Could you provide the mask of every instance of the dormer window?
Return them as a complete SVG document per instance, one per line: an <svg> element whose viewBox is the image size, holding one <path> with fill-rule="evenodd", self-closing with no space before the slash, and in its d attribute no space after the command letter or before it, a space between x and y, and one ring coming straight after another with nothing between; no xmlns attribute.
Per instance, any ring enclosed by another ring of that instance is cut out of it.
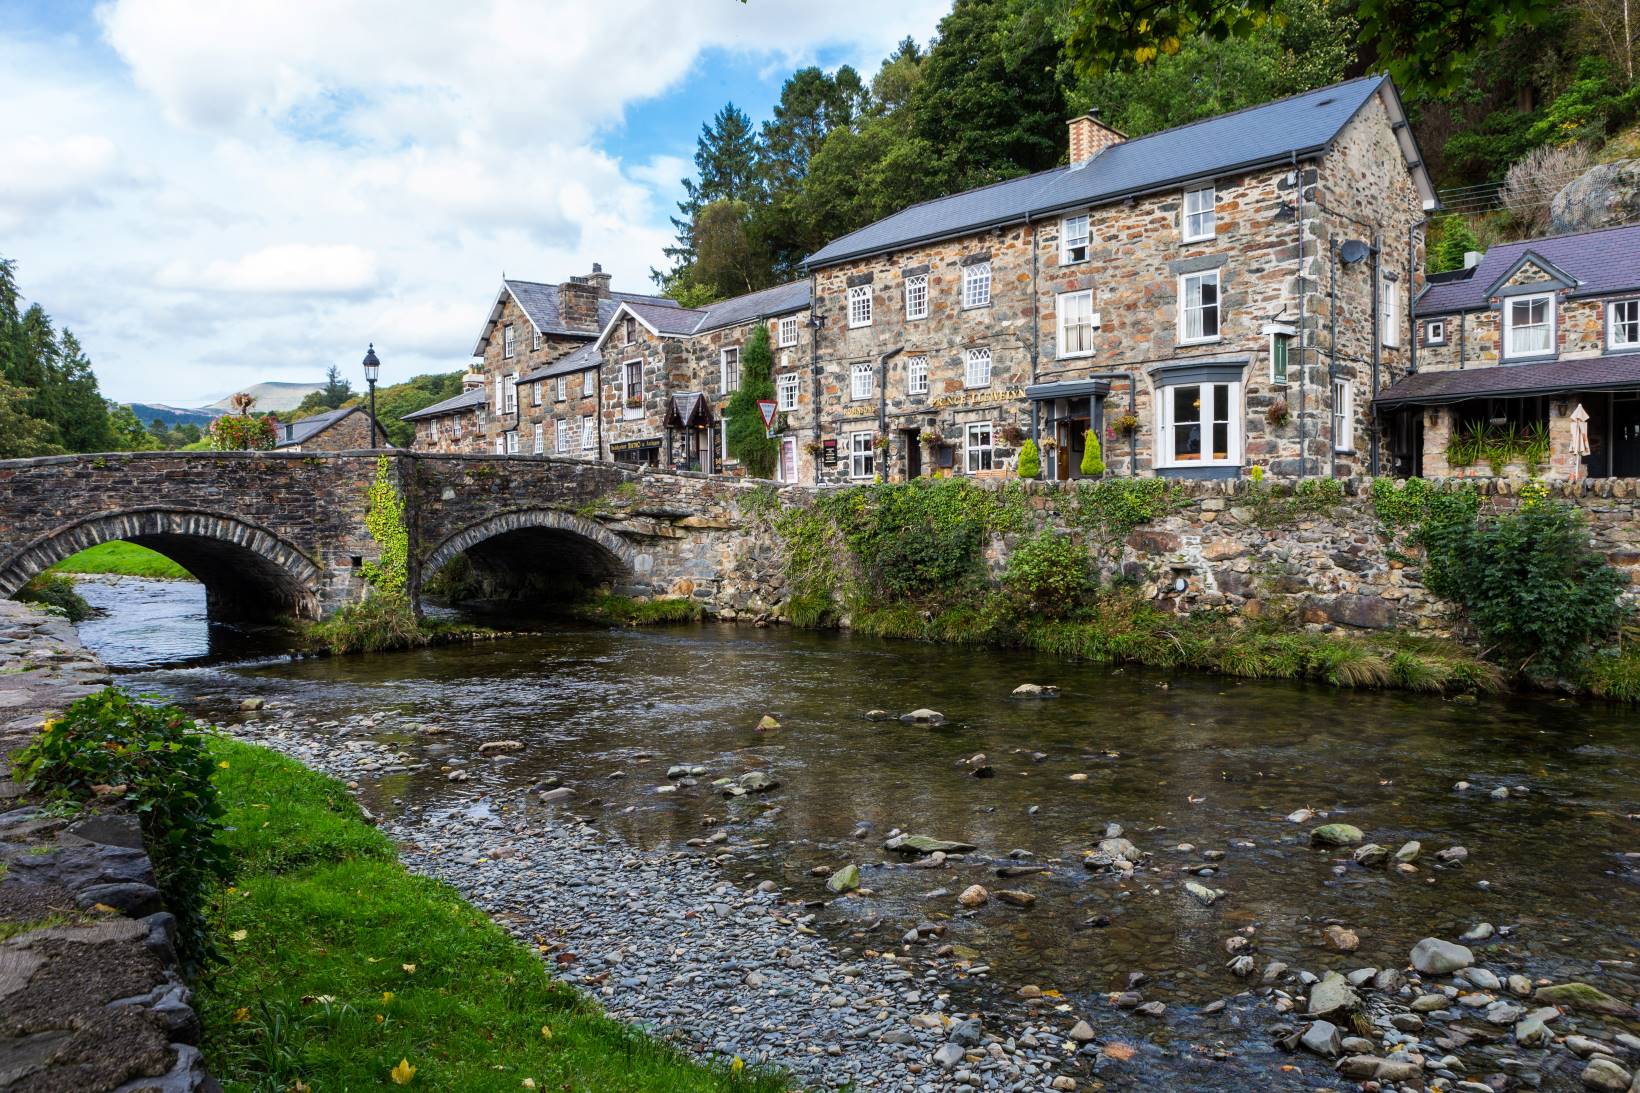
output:
<svg viewBox="0 0 1640 1093"><path fill-rule="evenodd" d="M1553 354L1555 343L1554 297L1552 293L1507 297L1503 306L1503 341L1505 358L1512 359L1546 357Z"/></svg>
<svg viewBox="0 0 1640 1093"><path fill-rule="evenodd" d="M1446 345L1446 319L1431 319L1424 322L1424 343L1428 346Z"/></svg>
<svg viewBox="0 0 1640 1093"><path fill-rule="evenodd" d="M1615 302L1609 305L1608 320L1608 348L1615 350L1633 350L1640 349L1640 299Z"/></svg>
<svg viewBox="0 0 1640 1093"><path fill-rule="evenodd" d="M636 320L629 316L623 319L623 324L622 328L623 336L623 345L632 345L636 339Z"/></svg>
<svg viewBox="0 0 1640 1093"><path fill-rule="evenodd" d="M1062 244L1061 255L1061 264L1073 264L1087 261L1089 257L1089 218L1086 214L1064 218L1062 222L1061 235Z"/></svg>
<svg viewBox="0 0 1640 1093"><path fill-rule="evenodd" d="M1216 233L1216 188L1212 185L1185 191L1182 224L1182 242L1212 241Z"/></svg>

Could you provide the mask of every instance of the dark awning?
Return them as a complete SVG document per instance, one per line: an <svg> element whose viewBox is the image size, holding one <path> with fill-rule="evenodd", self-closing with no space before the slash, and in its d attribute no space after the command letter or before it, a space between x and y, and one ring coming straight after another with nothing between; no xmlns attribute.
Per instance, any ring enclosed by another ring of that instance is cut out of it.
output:
<svg viewBox="0 0 1640 1093"><path fill-rule="evenodd" d="M1442 405L1483 397L1528 397L1590 391L1640 389L1640 352L1579 359L1549 361L1526 365L1498 365L1457 370L1415 373L1398 381L1378 394L1373 404L1380 408L1408 405Z"/></svg>
<svg viewBox="0 0 1640 1093"><path fill-rule="evenodd" d="M1088 379L1086 380L1066 380L1030 385L1025 388L1025 394L1029 400L1036 401L1069 398L1103 397L1108 394L1110 387L1109 381L1104 379Z"/></svg>
<svg viewBox="0 0 1640 1093"><path fill-rule="evenodd" d="M674 394L669 401L667 414L664 424L669 428L688 428L707 425L712 423L711 408L704 395L700 393Z"/></svg>

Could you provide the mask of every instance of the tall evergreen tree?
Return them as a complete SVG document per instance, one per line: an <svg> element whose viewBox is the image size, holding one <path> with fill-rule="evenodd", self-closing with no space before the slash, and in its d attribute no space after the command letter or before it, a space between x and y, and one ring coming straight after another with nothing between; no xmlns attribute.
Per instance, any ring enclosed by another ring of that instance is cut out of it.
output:
<svg viewBox="0 0 1640 1093"><path fill-rule="evenodd" d="M754 477L767 478L773 475L777 454L777 441L768 436L757 403L775 399L775 391L771 376L772 357L767 326L760 323L748 338L741 356L741 380L724 411L729 420L727 438L729 452Z"/></svg>
<svg viewBox="0 0 1640 1093"><path fill-rule="evenodd" d="M674 264L669 272L651 271L656 283L664 285L673 280L689 281L688 272L695 259L694 232L697 217L706 206L719 201L745 201L754 198L757 188L757 142L751 119L731 102L718 111L709 124L703 124L694 157L698 178L681 180L686 196L678 205L680 215L671 219L677 234L675 243L662 251Z"/></svg>

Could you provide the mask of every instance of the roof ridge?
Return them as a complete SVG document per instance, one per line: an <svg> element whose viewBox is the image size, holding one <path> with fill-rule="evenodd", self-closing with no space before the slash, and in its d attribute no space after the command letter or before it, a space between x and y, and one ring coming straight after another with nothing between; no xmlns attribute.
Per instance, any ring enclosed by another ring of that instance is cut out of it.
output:
<svg viewBox="0 0 1640 1093"><path fill-rule="evenodd" d="M1640 230L1640 222L1622 225L1614 225L1575 232L1568 232L1552 235L1533 237L1528 239L1511 241L1496 244L1483 253L1483 258L1490 255L1493 251L1508 247L1525 247L1529 249L1533 244L1582 237L1627 230L1631 231Z"/></svg>
<svg viewBox="0 0 1640 1093"><path fill-rule="evenodd" d="M1201 118L1175 126L1130 138L1109 147L1117 147L1140 143L1153 138L1176 133L1198 126L1290 102L1305 97L1342 89L1351 85L1367 81L1380 83L1388 78L1384 73L1365 75L1255 104Z"/></svg>

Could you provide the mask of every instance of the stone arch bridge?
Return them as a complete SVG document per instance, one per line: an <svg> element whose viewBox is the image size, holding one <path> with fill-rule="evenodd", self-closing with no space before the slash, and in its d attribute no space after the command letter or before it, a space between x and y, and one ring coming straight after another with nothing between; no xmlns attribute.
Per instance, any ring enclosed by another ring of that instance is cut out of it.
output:
<svg viewBox="0 0 1640 1093"><path fill-rule="evenodd" d="M626 593L692 595L719 613L759 612L780 578L778 561L741 509L756 484L692 474L631 471L608 463L533 457L359 451L332 453L268 452L181 453L138 452L0 461L0 596L11 596L42 569L86 547L119 538L149 547L184 565L206 585L209 613L216 619L320 618L364 594L363 567L381 551L365 526L368 492L383 459L404 500L412 592L419 598L422 581L459 554L503 586L565 583L608 585Z"/></svg>

